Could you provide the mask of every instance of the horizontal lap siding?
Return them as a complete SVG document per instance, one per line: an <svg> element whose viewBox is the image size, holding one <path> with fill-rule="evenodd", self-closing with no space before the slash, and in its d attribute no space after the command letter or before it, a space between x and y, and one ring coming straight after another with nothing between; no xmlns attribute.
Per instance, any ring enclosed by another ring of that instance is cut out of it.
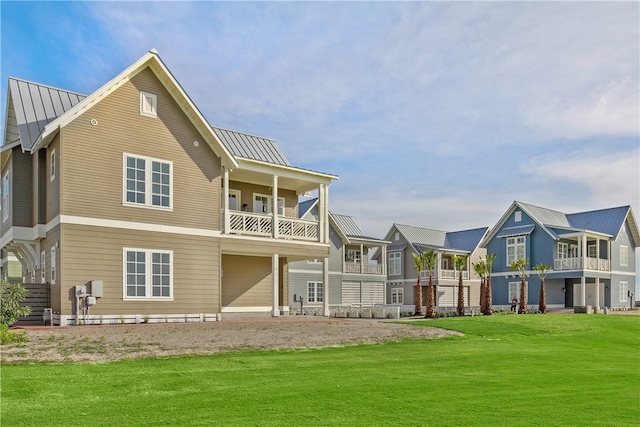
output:
<svg viewBox="0 0 640 427"><path fill-rule="evenodd" d="M62 151L60 140L60 135L57 135L49 146L39 152L40 157L39 161L45 163L39 166L42 174L42 181L46 190L46 197L40 200L46 205L46 222L50 221L60 214L60 191L62 179L60 171L62 161L64 157ZM56 165L56 177L51 181L51 173L50 154L55 149ZM92 156L84 154L89 158Z"/></svg>
<svg viewBox="0 0 640 427"><path fill-rule="evenodd" d="M276 253L282 256L286 256L291 260L323 258L329 255L329 248L321 246L316 244L312 245L303 243L283 243L276 240L243 238L227 238L223 237L221 242L223 254L248 254L262 256L272 255Z"/></svg>
<svg viewBox="0 0 640 427"><path fill-rule="evenodd" d="M62 295L67 295L70 287L84 284L91 280L104 280L104 295L91 310L92 314L156 314L217 312L219 307L219 249L217 239L213 238L117 229L62 224L62 246L60 250L64 261L63 267L64 271ZM173 250L173 301L123 301L123 247L156 250ZM65 300L65 314L70 314L71 304Z"/></svg>
<svg viewBox="0 0 640 427"><path fill-rule="evenodd" d="M254 193L270 196L272 195L272 188L258 185L240 182L230 180L229 189L238 190L241 192L240 196L241 200L238 207L240 210L245 203L248 207L250 212L254 212L253 205L253 197ZM298 201L298 197L295 191L280 189L278 191L278 197L285 197L285 216L288 217L298 218L298 213L297 209Z"/></svg>
<svg viewBox="0 0 640 427"><path fill-rule="evenodd" d="M31 154L27 153L23 153L18 149L14 149L12 156L12 175L10 184L12 193L11 208L13 218L9 218L11 225L23 227L31 227L33 224L32 218L33 210L32 206L33 202L32 159Z"/></svg>
<svg viewBox="0 0 640 427"><path fill-rule="evenodd" d="M190 227L212 230L220 230L220 159L213 152L173 99L156 78L152 71L146 69L95 105L63 129L63 156L61 163L64 187L62 206L62 214ZM140 207L123 206L123 155L124 152L173 162L173 210L169 211ZM146 91L157 95L158 117L152 118L139 114L140 91ZM89 122L94 118L99 123L94 126ZM201 142L198 147L194 147L193 141Z"/></svg>
<svg viewBox="0 0 640 427"><path fill-rule="evenodd" d="M222 305L233 307L272 306L273 291L272 258L239 256L231 255L222 255L223 268L222 289Z"/></svg>

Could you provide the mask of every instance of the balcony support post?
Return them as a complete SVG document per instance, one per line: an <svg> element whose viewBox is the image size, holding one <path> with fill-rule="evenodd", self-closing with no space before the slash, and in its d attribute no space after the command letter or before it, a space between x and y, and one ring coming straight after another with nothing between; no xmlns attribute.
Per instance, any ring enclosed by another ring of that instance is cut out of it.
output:
<svg viewBox="0 0 640 427"><path fill-rule="evenodd" d="M279 303L279 254L275 253L272 257L272 275L273 283L272 281L273 289L273 299L272 316L277 318L280 314Z"/></svg>
<svg viewBox="0 0 640 427"><path fill-rule="evenodd" d="M386 245L383 245L381 251L381 257L382 271L382 275L386 276L387 274L387 262L388 262L387 258Z"/></svg>
<svg viewBox="0 0 640 427"><path fill-rule="evenodd" d="M595 306L598 310L600 307L600 280L601 279L597 278L595 280Z"/></svg>
<svg viewBox="0 0 640 427"><path fill-rule="evenodd" d="M227 234L230 232L230 223L229 200L229 169L225 166L223 166L224 171L223 196L223 210L224 214L223 221L223 232ZM236 203L240 203L239 199Z"/></svg>
<svg viewBox="0 0 640 427"><path fill-rule="evenodd" d="M581 277L580 290L580 306L585 306L586 304L586 279L584 275Z"/></svg>
<svg viewBox="0 0 640 427"><path fill-rule="evenodd" d="M323 258L322 266L323 300L323 317L330 317L329 298L329 258Z"/></svg>
<svg viewBox="0 0 640 427"><path fill-rule="evenodd" d="M279 205L278 198L278 175L273 175L272 196L273 225L272 234L274 238L279 238L279 223L278 210L279 210L278 203Z"/></svg>
<svg viewBox="0 0 640 427"><path fill-rule="evenodd" d="M364 274L364 252L363 250L364 248L362 243L360 246L360 257L361 255L360 262L360 273L363 274Z"/></svg>

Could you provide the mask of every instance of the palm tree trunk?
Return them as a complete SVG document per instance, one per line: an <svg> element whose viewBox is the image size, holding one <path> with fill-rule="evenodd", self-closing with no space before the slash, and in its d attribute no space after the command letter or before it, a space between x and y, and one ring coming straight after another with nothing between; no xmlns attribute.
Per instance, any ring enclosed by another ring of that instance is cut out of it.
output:
<svg viewBox="0 0 640 427"><path fill-rule="evenodd" d="M541 283L540 291L539 304L539 311L544 314L546 313L545 289L544 285L544 281L542 278Z"/></svg>
<svg viewBox="0 0 640 427"><path fill-rule="evenodd" d="M463 316L464 316L464 306L465 308L464 299L464 289L463 284L462 271L460 271L459 276L458 292L457 307L457 311L458 315Z"/></svg>
<svg viewBox="0 0 640 427"><path fill-rule="evenodd" d="M485 306L486 310L483 314L487 315L491 315L493 314L492 307L492 298L491 279L490 275L489 275L486 280L485 287L486 285L485 294Z"/></svg>
<svg viewBox="0 0 640 427"><path fill-rule="evenodd" d="M519 313L522 314L527 314L528 310L527 309L527 295L526 282L524 278L522 278L521 283L520 302L519 309Z"/></svg>
<svg viewBox="0 0 640 427"><path fill-rule="evenodd" d="M429 277L429 282L427 290L427 301L426 314L425 318L435 318L435 312L434 308L435 304L435 296L433 282L431 274Z"/></svg>
<svg viewBox="0 0 640 427"><path fill-rule="evenodd" d="M483 315L486 310L485 297L486 288L485 287L485 279L481 277L480 292L480 310Z"/></svg>
<svg viewBox="0 0 640 427"><path fill-rule="evenodd" d="M421 284L420 271L418 271L418 276L416 286L415 311L414 315L417 316L421 316L423 315L422 306L422 289Z"/></svg>

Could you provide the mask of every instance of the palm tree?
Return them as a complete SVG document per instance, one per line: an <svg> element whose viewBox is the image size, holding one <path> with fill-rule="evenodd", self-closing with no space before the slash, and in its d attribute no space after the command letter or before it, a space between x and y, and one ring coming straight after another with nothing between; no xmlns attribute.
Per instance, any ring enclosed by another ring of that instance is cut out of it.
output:
<svg viewBox="0 0 640 427"><path fill-rule="evenodd" d="M433 249L429 249L427 253L423 255L426 269L428 272L429 277L429 281L427 291L426 315L424 316L427 318L433 318L436 316L434 306L435 308L435 292L433 284L433 274L435 266L437 259L437 254Z"/></svg>
<svg viewBox="0 0 640 427"><path fill-rule="evenodd" d="M544 281L546 276L552 269L552 267L541 263L533 267L533 269L538 275L540 279L541 284L540 285L539 310L542 314L546 313L545 289L544 285Z"/></svg>
<svg viewBox="0 0 640 427"><path fill-rule="evenodd" d="M464 298L463 273L462 271L466 264L466 256L462 255L452 255L452 260L456 270L459 272L458 292L457 305L457 312L459 316L464 316L464 309L465 305Z"/></svg>
<svg viewBox="0 0 640 427"><path fill-rule="evenodd" d="M498 254L494 253L490 255L486 253L485 260L486 270L485 297L485 307L486 311L482 313L485 315L493 315L492 306L492 296L491 279L492 265L497 255Z"/></svg>
<svg viewBox="0 0 640 427"><path fill-rule="evenodd" d="M511 271L518 271L521 279L520 300L519 308L518 313L523 314L527 314L527 301L526 278L526 273L527 267L529 263L529 259L519 259L511 264Z"/></svg>
<svg viewBox="0 0 640 427"><path fill-rule="evenodd" d="M486 287L486 263L481 257L478 263L472 263L473 268L477 275L481 279L480 292L480 311L484 314L486 310L485 291L486 293L485 285Z"/></svg>
<svg viewBox="0 0 640 427"><path fill-rule="evenodd" d="M425 254L418 255L414 253L413 256L415 264L414 267L418 273L416 286L415 307L415 316L423 316L422 305L422 298L421 277L421 273L424 264Z"/></svg>

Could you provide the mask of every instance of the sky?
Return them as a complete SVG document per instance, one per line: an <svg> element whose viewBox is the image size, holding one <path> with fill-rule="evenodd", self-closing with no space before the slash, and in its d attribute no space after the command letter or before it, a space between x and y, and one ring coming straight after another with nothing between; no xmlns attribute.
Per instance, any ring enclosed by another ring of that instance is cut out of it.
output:
<svg viewBox="0 0 640 427"><path fill-rule="evenodd" d="M153 47L211 124L274 139L293 165L340 176L330 187L330 211L353 216L365 234L382 238L394 222L451 231L493 226L515 200L569 213L631 204L637 220L640 209L640 2L102 2L1 2L1 97L5 100L9 75L89 95Z"/></svg>

